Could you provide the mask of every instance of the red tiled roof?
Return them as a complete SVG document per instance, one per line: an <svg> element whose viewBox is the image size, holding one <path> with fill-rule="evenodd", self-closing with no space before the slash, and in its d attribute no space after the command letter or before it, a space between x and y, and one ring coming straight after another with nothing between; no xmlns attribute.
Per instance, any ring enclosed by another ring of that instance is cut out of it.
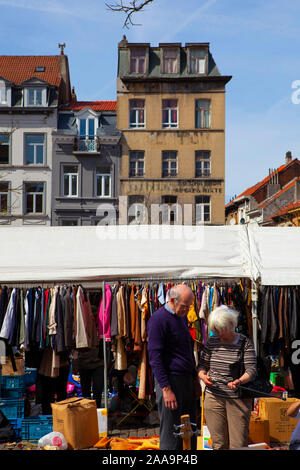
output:
<svg viewBox="0 0 300 470"><path fill-rule="evenodd" d="M290 211L297 209L300 209L300 200L299 200L294 203L292 203L280 209L270 217L266 220L271 220L276 217L279 216L283 215L289 212Z"/></svg>
<svg viewBox="0 0 300 470"><path fill-rule="evenodd" d="M61 82L60 65L60 56L0 56L0 77L12 82L17 85L21 85L25 81L33 77L37 77L50 84L55 86L59 86ZM35 72L36 67L45 67L45 72Z"/></svg>
<svg viewBox="0 0 300 470"><path fill-rule="evenodd" d="M270 180L271 176L272 175L269 175L262 180L251 187L248 188L238 196L225 205L225 207L228 207L238 199L244 196L249 196L253 195L256 191ZM287 166L291 165L293 162L297 160L297 158L295 158L288 163L280 166L280 167L275 170L279 173L284 170Z"/></svg>
<svg viewBox="0 0 300 470"><path fill-rule="evenodd" d="M268 204L276 199L282 194L296 184L296 181L300 179L299 177L297 177L283 187L282 189L275 193L267 199L262 203L257 206L257 208L262 208L267 206Z"/></svg>
<svg viewBox="0 0 300 470"><path fill-rule="evenodd" d="M117 102L115 101L76 101L68 105L64 106L60 109L65 110L79 111L85 108L89 108L95 111L116 111Z"/></svg>

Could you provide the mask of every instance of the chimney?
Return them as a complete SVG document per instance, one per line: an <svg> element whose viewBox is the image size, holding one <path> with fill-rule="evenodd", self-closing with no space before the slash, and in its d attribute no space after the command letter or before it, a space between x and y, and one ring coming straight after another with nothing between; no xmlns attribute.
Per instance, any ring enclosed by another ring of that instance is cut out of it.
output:
<svg viewBox="0 0 300 470"><path fill-rule="evenodd" d="M126 36L127 35L123 35L123 36L122 40L118 43L118 47L126 47L128 43Z"/></svg>
<svg viewBox="0 0 300 470"><path fill-rule="evenodd" d="M286 154L285 161L287 165L292 159L292 154L289 150L287 153L286 151Z"/></svg>

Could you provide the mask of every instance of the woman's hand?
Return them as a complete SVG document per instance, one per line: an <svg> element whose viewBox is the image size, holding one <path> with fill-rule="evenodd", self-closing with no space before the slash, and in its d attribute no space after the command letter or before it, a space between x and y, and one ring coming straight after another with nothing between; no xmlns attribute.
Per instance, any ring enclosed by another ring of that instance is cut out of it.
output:
<svg viewBox="0 0 300 470"><path fill-rule="evenodd" d="M241 381L238 379L237 379L233 381L228 383L227 386L232 390L236 390L239 385L241 385Z"/></svg>
<svg viewBox="0 0 300 470"><path fill-rule="evenodd" d="M201 370L198 374L198 377L203 381L206 386L212 386L213 384L213 383L210 377L206 372L202 371Z"/></svg>

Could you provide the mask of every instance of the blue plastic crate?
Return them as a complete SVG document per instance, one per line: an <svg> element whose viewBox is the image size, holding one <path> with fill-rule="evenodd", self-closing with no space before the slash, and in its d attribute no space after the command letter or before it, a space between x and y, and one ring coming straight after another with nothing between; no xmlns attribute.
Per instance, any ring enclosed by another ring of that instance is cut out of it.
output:
<svg viewBox="0 0 300 470"><path fill-rule="evenodd" d="M1 398L9 398L14 399L21 398L25 396L25 393L24 388L18 389L5 389L1 388L0 397Z"/></svg>
<svg viewBox="0 0 300 470"><path fill-rule="evenodd" d="M26 388L25 387L25 374L21 374L23 375L2 375L1 378L1 389L9 390Z"/></svg>
<svg viewBox="0 0 300 470"><path fill-rule="evenodd" d="M40 415L42 416L26 418L22 420L21 429L21 435L23 440L31 440L36 441L45 435L53 431L53 419L52 415Z"/></svg>
<svg viewBox="0 0 300 470"><path fill-rule="evenodd" d="M0 408L3 413L8 419L15 418L24 418L25 398L14 399L8 398L0 398Z"/></svg>
<svg viewBox="0 0 300 470"><path fill-rule="evenodd" d="M9 420L12 425L15 432L16 438L17 440L21 439L21 430L22 418L11 418Z"/></svg>

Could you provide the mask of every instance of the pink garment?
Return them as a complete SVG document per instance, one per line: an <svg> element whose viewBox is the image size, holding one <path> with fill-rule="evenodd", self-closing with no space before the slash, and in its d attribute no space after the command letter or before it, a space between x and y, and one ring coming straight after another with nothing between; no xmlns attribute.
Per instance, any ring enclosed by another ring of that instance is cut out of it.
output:
<svg viewBox="0 0 300 470"><path fill-rule="evenodd" d="M110 330L111 303L112 299L112 295L110 285L106 284L105 287L105 299L104 322L104 332L103 329L103 296L101 299L98 309L97 317L98 325L99 338L103 338L104 337L107 342L111 341Z"/></svg>

